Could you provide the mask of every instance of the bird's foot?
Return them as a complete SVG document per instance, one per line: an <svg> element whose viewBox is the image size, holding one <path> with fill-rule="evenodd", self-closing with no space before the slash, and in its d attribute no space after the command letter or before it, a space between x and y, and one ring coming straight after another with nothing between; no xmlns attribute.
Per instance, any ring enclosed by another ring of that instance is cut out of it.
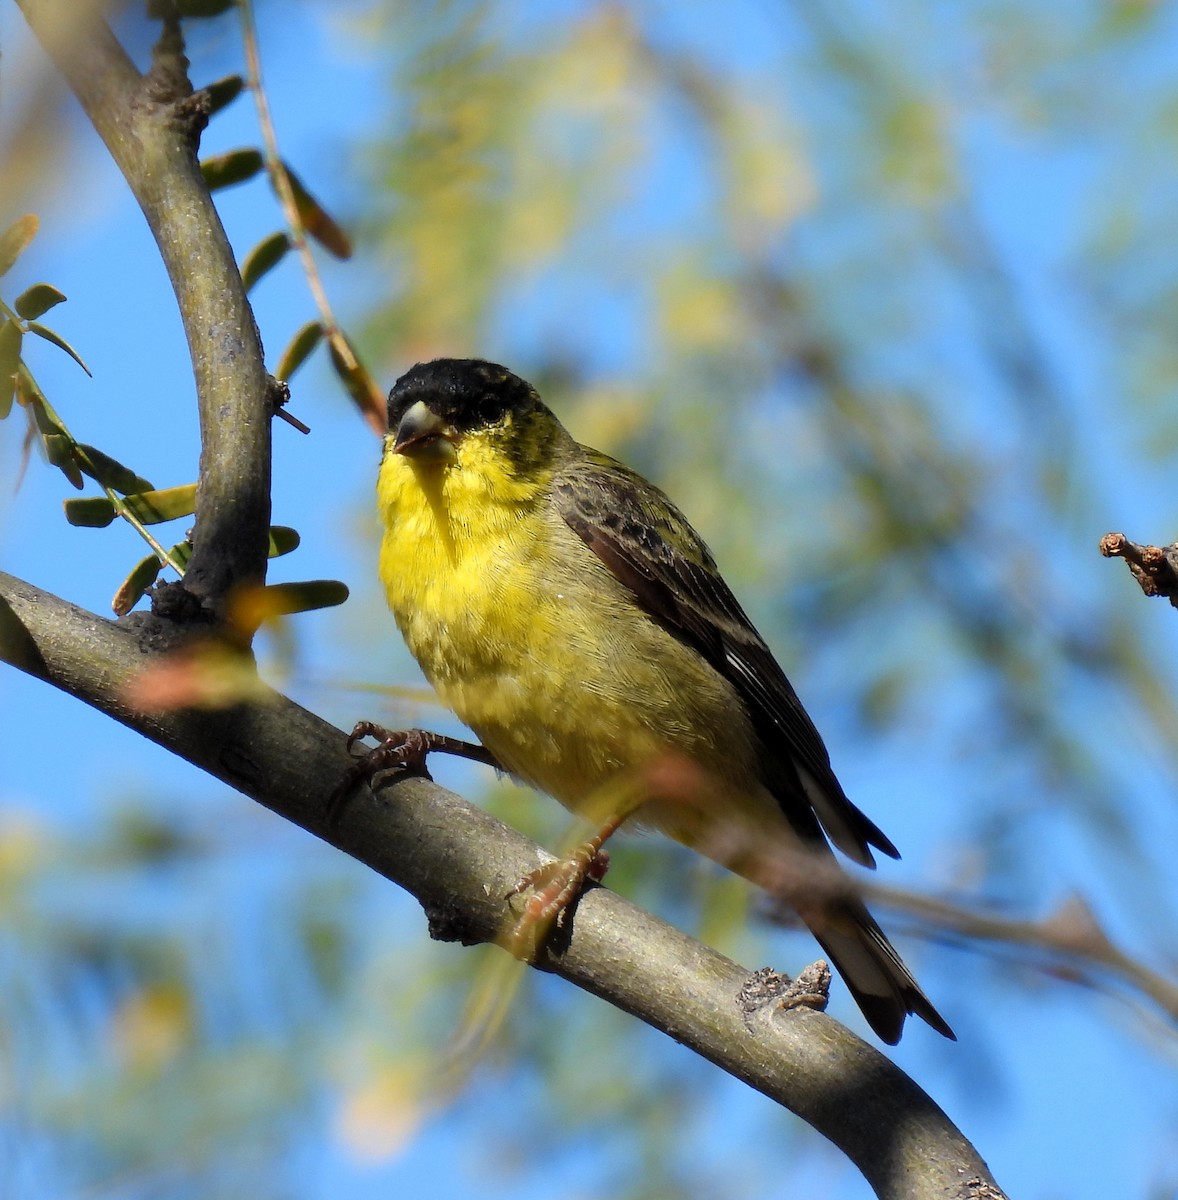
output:
<svg viewBox="0 0 1178 1200"><path fill-rule="evenodd" d="M610 821L592 838L581 845L569 856L548 862L520 877L507 894L506 900L531 890L520 911L516 922L507 939L508 948L518 958L531 959L549 932L589 884L599 883L608 871L609 855L602 847L605 841L620 825L620 819Z"/></svg>
<svg viewBox="0 0 1178 1200"><path fill-rule="evenodd" d="M337 824L349 798L358 784L371 779L379 772L391 769L399 769L431 779L426 764L427 755L436 751L457 755L498 767L497 761L484 747L458 739L418 729L391 731L372 722L358 722L347 739L347 750L351 755L357 742L366 737L376 738L380 744L359 757L345 773L343 778L328 800L326 816L329 825Z"/></svg>
<svg viewBox="0 0 1178 1200"><path fill-rule="evenodd" d="M595 840L580 847L569 857L551 861L520 877L504 898L509 899L526 891L533 891L522 906L521 919L544 923L556 919L588 884L600 882L608 871L609 853L594 844Z"/></svg>

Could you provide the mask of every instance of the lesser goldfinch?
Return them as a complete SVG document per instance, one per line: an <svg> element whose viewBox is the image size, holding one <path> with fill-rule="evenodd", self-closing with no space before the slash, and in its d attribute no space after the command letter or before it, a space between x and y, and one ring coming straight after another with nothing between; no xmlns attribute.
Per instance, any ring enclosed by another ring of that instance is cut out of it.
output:
<svg viewBox="0 0 1178 1200"><path fill-rule="evenodd" d="M831 843L860 865L874 866L872 849L899 857L889 839L848 799L832 770L825 745L791 685L717 570L712 554L662 491L620 463L574 441L530 385L500 365L479 360L443 359L415 366L398 380L389 396L389 428L377 488L384 533L379 571L400 632L439 696L480 738L485 758L611 831L634 808L633 821L661 830L786 899L800 914L845 980L872 1028L888 1044L898 1041L907 1014L917 1014L946 1037L954 1036L833 861ZM454 748L435 736L417 749ZM618 812L602 812L620 795Z"/></svg>

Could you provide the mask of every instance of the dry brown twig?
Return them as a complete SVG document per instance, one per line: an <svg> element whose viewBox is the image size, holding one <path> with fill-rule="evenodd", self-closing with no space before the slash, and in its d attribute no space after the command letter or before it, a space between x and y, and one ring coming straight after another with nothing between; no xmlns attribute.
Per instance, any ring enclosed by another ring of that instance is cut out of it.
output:
<svg viewBox="0 0 1178 1200"><path fill-rule="evenodd" d="M1077 892L1068 896L1051 912L1038 920L1009 917L945 900L873 884L864 889L865 897L920 922L925 936L936 939L948 933L971 941L988 941L1043 952L1048 957L1036 965L1052 976L1102 991L1112 991L1110 984L1117 981L1148 997L1171 1023L1178 1026L1178 983L1130 956L1110 939L1086 899Z"/></svg>
<svg viewBox="0 0 1178 1200"><path fill-rule="evenodd" d="M940 898L882 885L859 875L852 876L832 861L805 852L779 857L776 864L781 876L771 892L779 896L801 895L824 903L849 894L906 916L912 920L912 933L934 941L947 938L991 942L1043 952L1047 957L1040 965L1044 972L1093 988L1108 990L1110 982L1119 982L1149 998L1171 1022L1178 1026L1178 982L1134 959L1110 939L1088 901L1076 891L1064 899L1052 912L1038 919L1012 917ZM769 910L774 921L791 927L799 923L793 909L774 903Z"/></svg>
<svg viewBox="0 0 1178 1200"><path fill-rule="evenodd" d="M1142 546L1129 540L1123 533L1109 532L1100 539L1099 548L1102 556L1123 558L1146 596L1165 596L1173 607L1178 607L1178 542L1164 547L1149 545Z"/></svg>

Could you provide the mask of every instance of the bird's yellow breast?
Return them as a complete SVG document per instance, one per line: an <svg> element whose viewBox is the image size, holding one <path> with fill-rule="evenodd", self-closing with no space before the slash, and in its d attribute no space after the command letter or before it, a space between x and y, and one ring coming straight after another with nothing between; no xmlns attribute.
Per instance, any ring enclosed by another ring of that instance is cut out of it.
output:
<svg viewBox="0 0 1178 1200"><path fill-rule="evenodd" d="M519 664L525 645L537 649L545 639L543 620L560 602L545 592L542 561L549 555L547 532L539 517L540 481L515 479L494 457L477 456L469 443L463 447L463 465L426 464L388 453L380 474L379 503L385 527L380 566L389 603L407 644L444 700L466 721L481 709L499 704L493 695L480 705L477 694Z"/></svg>
<svg viewBox="0 0 1178 1200"><path fill-rule="evenodd" d="M506 768L580 812L621 771L639 766L668 747L719 770L733 748L733 722L739 706L732 688L694 653L689 653L649 617L560 516L550 496L551 470L514 474L509 460L467 437L454 464L423 463L389 452L381 468L378 495L385 531L379 564L389 603L408 646L438 694Z"/></svg>

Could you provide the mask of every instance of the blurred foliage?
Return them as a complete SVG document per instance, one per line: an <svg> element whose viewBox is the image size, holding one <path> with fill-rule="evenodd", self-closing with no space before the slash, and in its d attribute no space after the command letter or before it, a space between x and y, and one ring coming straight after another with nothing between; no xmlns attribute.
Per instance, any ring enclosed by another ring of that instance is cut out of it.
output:
<svg viewBox="0 0 1178 1200"><path fill-rule="evenodd" d="M1168 468L1178 441L1178 256L1172 248L1178 194L1166 174L1178 151L1176 23L1168 7L1132 2L1020 5L738 4L722 16L634 3L383 2L355 30L390 65L382 137L366 147L370 207L360 248L393 283L359 344L387 382L412 361L440 354L497 357L532 380L580 439L619 455L656 480L687 509L826 729L849 790L890 833L899 821L928 886L1034 915L1076 885L1135 954L1178 961L1167 854L1178 765L1172 620L1148 608L1124 573L1096 557L1098 535L1131 520L1142 540L1168 540L1176 518ZM194 830L138 815L93 838L57 840L39 828L9 827L0 835L2 1052L36 1138L76 1145L80 1180L138 1179L118 1194L312 1195L274 1169L329 1111L339 1142L362 1161L398 1154L441 1102L468 1128L480 1161L521 1180L538 1154L589 1167L583 1192L627 1199L765 1195L796 1148L776 1113L748 1107L702 1063L671 1053L626 1017L530 978L463 1096L439 1094L436 1071L479 976L469 952L425 945L419 923L387 908L386 888L236 813ZM609 882L753 966L784 953L745 917L755 897L653 838L617 852ZM1018 987L1059 998L1029 962L982 954L913 962L930 995L972 1036L940 1078L941 1091L1000 1093L1004 1067L976 997ZM487 799L504 818L551 845L563 837L564 815L503 783ZM227 879L264 837L279 837L271 873ZM727 1106L736 1106L723 1179L705 1148ZM1154 1141L1171 1141L1178 1108L1159 1101ZM258 278L286 249L282 236L254 260ZM1135 479L1118 477L1114 461L1137 463ZM790 941L790 966L813 949ZM135 903L99 903L126 888Z"/></svg>
<svg viewBox="0 0 1178 1200"><path fill-rule="evenodd" d="M985 220L985 124L1004 116L1006 138L1044 136L1043 161L1074 132L1075 112L1054 114L1104 55L1146 55L1157 19L1145 5L1068 16L976 3L950 17L917 10L880 27L854 7L798 3L766 23L756 49L692 21L656 20L627 5L586 5L570 16L537 5L526 17L495 4L450 3L426 20L411 6L393 6L387 29L399 52L390 143L373 148L380 235L396 285L395 301L373 318L370 345L396 368L432 353L498 353L530 377L585 442L604 443L681 497L731 574L780 590L762 618L789 663L805 645L821 673L856 647L857 679L836 684L873 738L908 729L947 697L955 711L947 734L974 758L1021 777L1002 787L988 771L962 777L953 817L973 822L971 845L989 850L985 879L1014 886L1030 866L1009 836L1015 818L1063 805L1132 866L1141 862L1140 830L1125 820L1122 760L1095 743L1076 711L1114 703L1132 711L1121 732L1148 746L1178 741L1174 704L1118 576L1078 598L1073 554L1090 554L1112 504L1090 462L1103 399L1052 358L1051 336L1033 321L1017 246L1001 245ZM1091 255L1105 223L1096 212L1058 252L1080 284L1098 277ZM1082 309L1077 337L1099 334ZM1174 778L1172 755L1152 764Z"/></svg>

